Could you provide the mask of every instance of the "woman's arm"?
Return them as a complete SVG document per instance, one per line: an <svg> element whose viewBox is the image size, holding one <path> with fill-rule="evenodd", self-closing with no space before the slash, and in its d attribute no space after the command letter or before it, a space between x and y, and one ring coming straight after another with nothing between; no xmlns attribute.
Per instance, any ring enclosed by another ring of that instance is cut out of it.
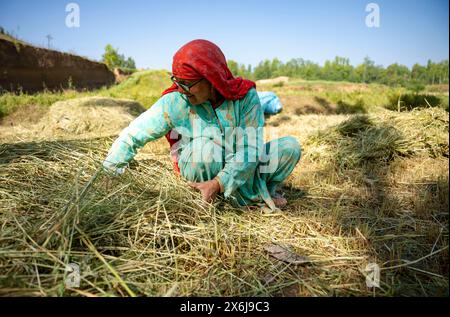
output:
<svg viewBox="0 0 450 317"><path fill-rule="evenodd" d="M163 136L173 128L169 111L170 109L177 108L173 104L169 106L176 99L170 94L161 97L153 106L131 122L129 126L122 131L119 136L112 145L110 150L106 158L103 163L103 167L108 171L114 174L122 174L129 163L136 154L138 149L142 148L147 142L155 140Z"/></svg>

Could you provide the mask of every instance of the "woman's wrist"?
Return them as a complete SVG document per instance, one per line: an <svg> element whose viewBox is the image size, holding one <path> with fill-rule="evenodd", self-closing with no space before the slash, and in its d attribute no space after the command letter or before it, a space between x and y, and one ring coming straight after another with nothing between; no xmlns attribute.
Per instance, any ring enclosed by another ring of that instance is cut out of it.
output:
<svg viewBox="0 0 450 317"><path fill-rule="evenodd" d="M219 193L223 193L224 191L224 187L222 181L221 182L220 177L217 176L212 179L215 180L216 180L219 186Z"/></svg>

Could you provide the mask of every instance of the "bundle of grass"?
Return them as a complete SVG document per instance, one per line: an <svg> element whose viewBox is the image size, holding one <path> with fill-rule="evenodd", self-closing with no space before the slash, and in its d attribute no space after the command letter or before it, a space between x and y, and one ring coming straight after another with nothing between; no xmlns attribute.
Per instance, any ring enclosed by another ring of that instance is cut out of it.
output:
<svg viewBox="0 0 450 317"><path fill-rule="evenodd" d="M46 115L40 121L39 126L43 135L70 136L95 134L97 136L102 136L115 134L119 132L124 128L137 116L146 110L140 104L132 100L107 98L103 97L83 97L56 102L50 108Z"/></svg>
<svg viewBox="0 0 450 317"><path fill-rule="evenodd" d="M306 144L310 149L308 155L312 160L325 159L336 164L340 168L352 168L368 164L385 164L400 156L404 157L423 154L433 157L440 156L448 156L448 130L449 124L448 115L444 110L437 108L430 108L426 109L417 109L408 113L383 112L371 115L360 115L349 117L349 119L333 127L320 131L308 138Z"/></svg>

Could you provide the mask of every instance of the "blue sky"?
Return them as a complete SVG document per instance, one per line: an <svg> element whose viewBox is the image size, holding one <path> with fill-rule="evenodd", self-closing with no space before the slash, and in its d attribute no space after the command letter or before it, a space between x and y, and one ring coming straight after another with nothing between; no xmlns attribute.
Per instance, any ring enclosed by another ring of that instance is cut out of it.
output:
<svg viewBox="0 0 450 317"><path fill-rule="evenodd" d="M126 56L133 56L139 68L161 68L170 69L173 55L180 46L193 39L200 38L208 39L221 47L226 57L242 63L255 65L262 60L277 57L284 62L292 58L305 58L321 64L337 55L347 57L353 65L360 64L366 55L382 66L397 62L411 67L415 63L425 64L427 60L440 61L448 58L449 46L449 0L277 0L172 0L168 1L108 0L38 0L34 1L18 0L0 0L0 26L17 34L22 39L38 45L47 45L46 34L52 34L52 46L62 51L74 51L80 55L99 60L106 44L110 43ZM366 5L371 2L377 3L380 9L380 28L370 28L365 25ZM67 28L65 22L67 13L64 8L71 2L78 3L80 10L80 28Z"/></svg>

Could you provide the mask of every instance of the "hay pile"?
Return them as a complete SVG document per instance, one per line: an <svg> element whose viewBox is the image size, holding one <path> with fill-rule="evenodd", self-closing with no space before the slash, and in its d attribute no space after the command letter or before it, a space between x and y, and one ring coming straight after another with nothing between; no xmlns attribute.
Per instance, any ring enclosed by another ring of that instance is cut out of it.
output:
<svg viewBox="0 0 450 317"><path fill-rule="evenodd" d="M432 157L449 156L449 118L447 112L439 108L429 108L427 109L416 109L408 113L399 113L388 111L370 115L361 115L351 116L345 121L333 127L321 130L309 137L305 145L311 150L306 154L313 160L327 160L340 168L350 168L360 167L366 164L383 164L388 163L398 157L407 157L415 155L428 155Z"/></svg>
<svg viewBox="0 0 450 317"><path fill-rule="evenodd" d="M107 98L103 97L85 97L56 102L51 106L47 114L43 117L38 125L39 133L46 135L59 136L68 136L87 135L104 136L117 134L131 122L137 116L146 109L138 103L132 100Z"/></svg>
<svg viewBox="0 0 450 317"><path fill-rule="evenodd" d="M3 211L0 215L2 227L0 239L0 295L17 296L130 296L138 295L157 296L233 296L283 295L284 290L301 280L289 264L271 258L263 248L267 243L294 244L297 239L315 235L320 226L320 217L308 219L308 226L304 226L305 218L292 216L287 222L284 215L267 215L234 208L220 200L214 206L201 202L200 195L174 176L169 159L155 156L145 161L136 162L122 177L112 179L98 172L98 167L113 139L98 139L60 142L37 142L0 145L1 163L6 167L1 171L0 202ZM367 256L364 251L349 250L341 238L330 236L322 241L304 240L301 248L295 245L295 251L310 256L312 263L319 262L321 269L310 267L311 276L302 280L305 294L326 295L330 293L320 285L327 280L318 271L327 271L337 266L348 265L355 269L364 265ZM65 269L71 262L80 266L81 282L79 289L68 287L65 283L68 273ZM368 294L364 284L364 276L358 273L353 279L355 286L349 293ZM334 249L314 254L317 245L335 244ZM342 277L341 272L334 277L337 284ZM296 239L292 240L294 226Z"/></svg>

